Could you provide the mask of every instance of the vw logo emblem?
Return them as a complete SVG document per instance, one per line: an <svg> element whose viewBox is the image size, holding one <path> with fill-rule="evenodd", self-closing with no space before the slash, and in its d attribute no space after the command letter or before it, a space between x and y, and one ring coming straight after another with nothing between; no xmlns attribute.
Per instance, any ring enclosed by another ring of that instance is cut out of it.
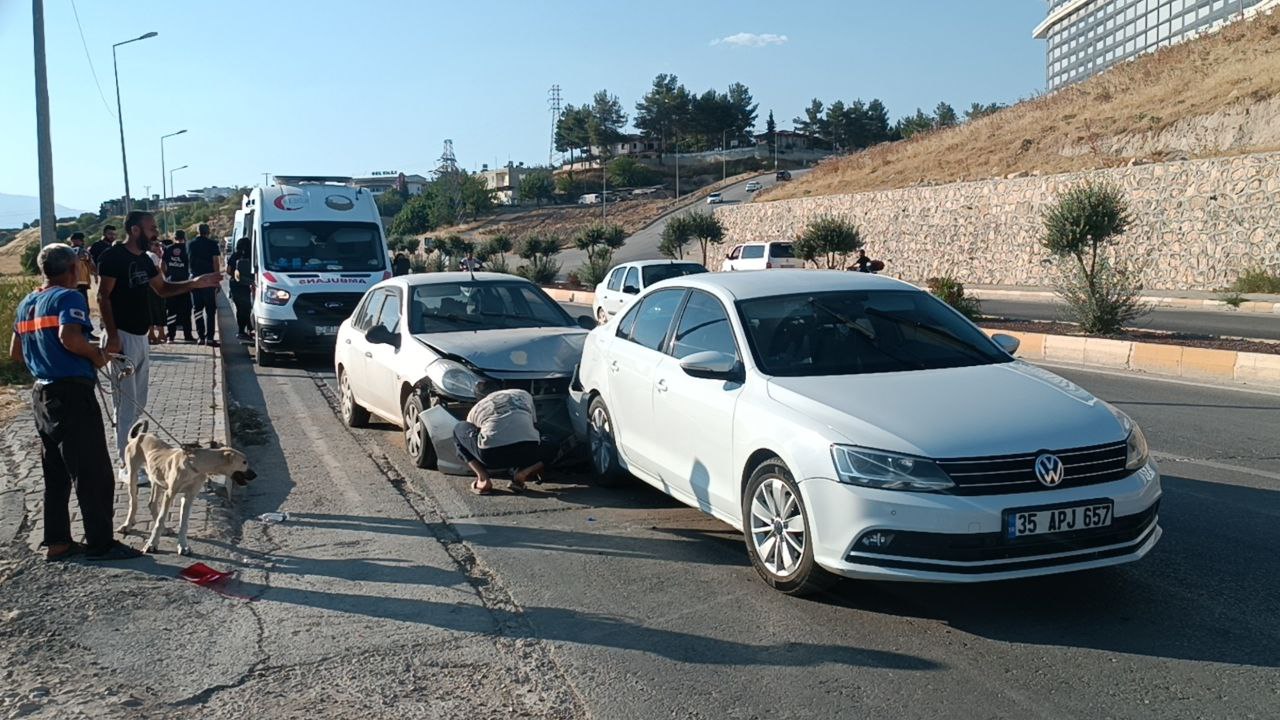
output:
<svg viewBox="0 0 1280 720"><path fill-rule="evenodd" d="M325 308L337 310L343 308L343 303L335 301L331 301L324 304Z"/></svg>
<svg viewBox="0 0 1280 720"><path fill-rule="evenodd" d="M1056 455L1046 453L1038 456L1035 461L1034 468L1037 479L1047 487L1054 487L1060 484L1064 478L1065 470L1063 463Z"/></svg>

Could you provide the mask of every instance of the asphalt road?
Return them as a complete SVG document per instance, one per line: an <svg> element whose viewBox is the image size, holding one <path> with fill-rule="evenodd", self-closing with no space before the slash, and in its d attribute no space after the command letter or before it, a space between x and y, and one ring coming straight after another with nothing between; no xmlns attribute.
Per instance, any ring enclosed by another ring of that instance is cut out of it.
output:
<svg viewBox="0 0 1280 720"><path fill-rule="evenodd" d="M233 397L265 405L277 442L249 450L285 478L251 485L250 513L280 508L295 516L262 540L260 562L280 564L256 603L286 674L304 674L311 685L333 682L353 708L362 701L399 708L413 692L469 691L486 710L505 703L536 716L616 718L1058 717L1269 717L1280 704L1280 482L1280 396L1072 369L1059 372L1125 409L1143 425L1165 472L1161 544L1140 563L1083 574L967 587L847 582L812 600L789 599L765 587L749 564L740 534L636 481L620 489L599 489L586 477L556 477L527 495L473 496L466 480L411 468L397 430L385 424L348 432L333 413L334 378L325 365L258 370L242 365L230 381ZM404 678L384 678L400 661L415 669ZM484 677L469 684L457 676L468 666Z"/></svg>
<svg viewBox="0 0 1280 720"><path fill-rule="evenodd" d="M1280 340L1280 314L1268 314L1233 311L1206 311L1175 309L1156 309L1132 324L1136 328L1205 335L1242 337ZM1061 306L1050 302L1032 302L997 300L981 300L983 314L1014 319L1037 320L1062 320Z"/></svg>
<svg viewBox="0 0 1280 720"><path fill-rule="evenodd" d="M653 223L629 237L624 246L614 252L614 264L662 257L658 249L666 222L672 218L695 211L705 210L712 206L707 206L704 199L663 216ZM762 183L762 189L766 189L776 184L776 175L772 171L732 185L722 190L723 205L727 205L748 202L753 194L746 191L746 184L752 180ZM574 249L562 251L556 258L562 265L562 271L566 273L580 266L586 260L584 251ZM803 176L809 169L791 170L793 180Z"/></svg>

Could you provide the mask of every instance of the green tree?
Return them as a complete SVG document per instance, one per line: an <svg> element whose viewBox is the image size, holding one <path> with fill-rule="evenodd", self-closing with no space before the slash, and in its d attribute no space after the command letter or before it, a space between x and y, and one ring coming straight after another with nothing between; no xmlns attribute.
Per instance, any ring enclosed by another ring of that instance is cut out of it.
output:
<svg viewBox="0 0 1280 720"><path fill-rule="evenodd" d="M37 261L39 252L41 248L40 243L37 239L29 242L22 250L20 261L22 267L25 272L30 275L34 275L38 274L39 270Z"/></svg>
<svg viewBox="0 0 1280 720"><path fill-rule="evenodd" d="M725 234L724 227L714 213L705 211L693 211L684 216L690 238L698 242L701 252L703 265L707 265L710 245L717 245L723 242Z"/></svg>
<svg viewBox="0 0 1280 720"><path fill-rule="evenodd" d="M597 222L585 228L574 237L574 243L577 248L583 250L589 250L602 247L611 252L625 244L627 233L621 225L611 223L607 224Z"/></svg>
<svg viewBox="0 0 1280 720"><path fill-rule="evenodd" d="M546 285L555 281L561 269L561 264L553 257L560 252L562 242L560 236L534 234L523 239L516 252L527 263L517 268L517 274L537 284Z"/></svg>
<svg viewBox="0 0 1280 720"><path fill-rule="evenodd" d="M411 198L394 218L390 227L390 232L395 236L421 234L434 229L431 207L434 199L434 194L424 192L424 194Z"/></svg>
<svg viewBox="0 0 1280 720"><path fill-rule="evenodd" d="M519 193L522 200L534 200L537 206L541 206L542 202L553 200L555 192L555 184L551 171L536 170L523 176L520 180Z"/></svg>
<svg viewBox="0 0 1280 720"><path fill-rule="evenodd" d="M897 134L904 139L908 139L918 134L930 131L935 128L935 118L919 109L916 112L913 116L908 116L901 119L897 122L895 129Z"/></svg>
<svg viewBox="0 0 1280 720"><path fill-rule="evenodd" d="M654 172L644 165L629 156L622 156L609 161L607 165L608 179L610 186L617 187L634 187L652 184L657 181Z"/></svg>
<svg viewBox="0 0 1280 720"><path fill-rule="evenodd" d="M863 247L864 243L859 228L852 222L837 217L825 216L811 220L799 234L794 243L794 250L797 256L804 260L817 263L821 259L827 269L835 269L843 257Z"/></svg>
<svg viewBox="0 0 1280 720"><path fill-rule="evenodd" d="M867 147L893 139L893 133L889 119L888 111L882 101L877 98L867 103L866 110L863 116L864 137Z"/></svg>
<svg viewBox="0 0 1280 720"><path fill-rule="evenodd" d="M693 239L692 228L689 223L686 215L679 215L669 219L663 229L659 246L659 252L666 257L682 259L685 248Z"/></svg>
<svg viewBox="0 0 1280 720"><path fill-rule="evenodd" d="M956 112L952 106L945 102L939 102L934 111L934 127L938 129L952 127L958 124L959 120Z"/></svg>
<svg viewBox="0 0 1280 720"><path fill-rule="evenodd" d="M808 108L805 109L804 114L793 119L793 126L797 132L821 138L827 138L826 120L824 114L824 103L817 98L813 98Z"/></svg>
<svg viewBox="0 0 1280 720"><path fill-rule="evenodd" d="M775 146L777 127L772 110L769 111L766 123L766 140L770 151L773 151Z"/></svg>
<svg viewBox="0 0 1280 720"><path fill-rule="evenodd" d="M644 137L659 141L660 156L666 154L669 139L677 132L685 131L691 111L691 95L679 82L676 75L663 73L656 76L650 89L637 104L634 124Z"/></svg>
<svg viewBox="0 0 1280 720"><path fill-rule="evenodd" d="M610 95L607 90L600 90L593 96L588 127L589 139L592 146L598 148L603 156L609 156L611 145L623 137L622 128L627 124L627 115L623 110L617 95Z"/></svg>
<svg viewBox="0 0 1280 720"><path fill-rule="evenodd" d="M730 139L743 140L751 136L757 120L757 113L758 105L754 100L747 86L738 82L733 82L728 88L727 97L729 112L728 136Z"/></svg>
<svg viewBox="0 0 1280 720"><path fill-rule="evenodd" d="M1127 201L1122 190L1114 184L1090 180L1063 191L1041 217L1045 230L1041 242L1044 248L1058 258L1070 260L1057 289L1068 309L1086 332L1109 334L1116 332L1148 310L1140 302L1141 285L1137 274L1117 265L1104 255L1103 250L1112 245L1127 229L1131 219Z"/></svg>
<svg viewBox="0 0 1280 720"><path fill-rule="evenodd" d="M1007 107L1004 103L993 103L985 104L974 102L965 113L965 117L967 121L975 120L992 114Z"/></svg>
<svg viewBox="0 0 1280 720"><path fill-rule="evenodd" d="M403 207L407 200L407 196L395 187L382 193L375 198L375 202L382 217L395 217Z"/></svg>
<svg viewBox="0 0 1280 720"><path fill-rule="evenodd" d="M965 293L964 285L950 276L930 277L926 282L926 286L931 293L958 311L970 320L976 322L981 317L981 305L978 299Z"/></svg>
<svg viewBox="0 0 1280 720"><path fill-rule="evenodd" d="M574 152L588 148L591 142L589 129L592 113L591 108L586 106L578 107L568 103L563 109L557 121L555 131L555 147L557 151L569 153L570 165L574 160Z"/></svg>
<svg viewBox="0 0 1280 720"><path fill-rule="evenodd" d="M458 206L464 219L474 219L480 215L492 211L496 205L495 192L490 188L481 175L463 172L457 182Z"/></svg>
<svg viewBox="0 0 1280 720"><path fill-rule="evenodd" d="M555 176L555 189L557 194L564 195L571 202L584 192L585 186L577 177L573 172L568 172Z"/></svg>

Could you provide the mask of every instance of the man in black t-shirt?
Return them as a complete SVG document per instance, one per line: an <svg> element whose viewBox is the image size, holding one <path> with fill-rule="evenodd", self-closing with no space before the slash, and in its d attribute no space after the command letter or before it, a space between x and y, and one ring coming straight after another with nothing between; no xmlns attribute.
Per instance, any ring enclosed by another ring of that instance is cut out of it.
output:
<svg viewBox="0 0 1280 720"><path fill-rule="evenodd" d="M102 254L98 266L100 280L97 297L98 306L107 335L107 352L126 356L133 366L133 373L121 379L122 362L112 362L112 375L120 379L113 383L113 404L115 409L118 458L122 461L130 429L147 405L149 362L148 333L151 323L150 291L166 298L204 288L214 288L221 280L220 273L202 275L191 280L172 282L162 277L146 253L148 246L158 235L153 215L147 212L133 211L127 217L125 223L126 242L113 245Z"/></svg>
<svg viewBox="0 0 1280 720"><path fill-rule="evenodd" d="M94 265L95 276L97 273L96 267L103 253L115 243L116 235L116 229L111 225L106 225L103 229L101 238L89 246L88 253Z"/></svg>
<svg viewBox="0 0 1280 720"><path fill-rule="evenodd" d="M184 281L190 279L190 269L185 234L184 230L177 230L174 235L174 240L163 249L162 259L165 270L165 279L171 282ZM183 331L183 340L192 343L192 303L190 294L181 294L166 299L166 312L167 340L173 342L179 326Z"/></svg>
<svg viewBox="0 0 1280 720"><path fill-rule="evenodd" d="M201 223L198 228L198 237L187 243L190 272L199 275L220 272L221 256L217 242L209 237L209 226ZM192 296L194 307L196 331L199 344L217 346L215 338L216 322L216 287L193 291Z"/></svg>

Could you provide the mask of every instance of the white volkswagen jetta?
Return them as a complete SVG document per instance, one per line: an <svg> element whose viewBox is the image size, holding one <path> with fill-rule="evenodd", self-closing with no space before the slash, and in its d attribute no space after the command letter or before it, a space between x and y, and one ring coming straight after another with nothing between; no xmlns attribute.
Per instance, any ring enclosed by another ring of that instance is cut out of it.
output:
<svg viewBox="0 0 1280 720"><path fill-rule="evenodd" d="M1125 414L1057 375L1015 359L1016 338L997 335L992 339L936 298L907 283L863 273L784 271L691 275L654 285L618 321L591 331L580 367L580 401L588 406L589 438L596 471L609 478L627 472L743 531L751 561L768 584L792 595L812 592L835 574L854 578L960 582L1006 579L1095 568L1141 559L1158 541L1159 474L1139 427Z"/></svg>

